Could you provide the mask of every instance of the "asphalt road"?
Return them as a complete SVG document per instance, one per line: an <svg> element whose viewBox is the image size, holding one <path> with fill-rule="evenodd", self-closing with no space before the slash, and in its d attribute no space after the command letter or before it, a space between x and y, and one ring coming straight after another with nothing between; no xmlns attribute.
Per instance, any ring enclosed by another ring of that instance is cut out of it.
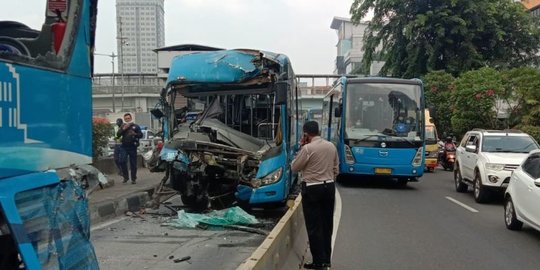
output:
<svg viewBox="0 0 540 270"><path fill-rule="evenodd" d="M478 204L474 202L470 187L468 193L455 193L452 173L439 170L425 174L418 183L410 183L404 188L397 188L391 180L383 179L350 179L344 183L338 184L338 189L342 199L342 211L332 259L332 269L438 269L473 269L477 270L488 269L540 269L540 233L525 225L521 232L508 231L504 225L502 197L489 204Z"/></svg>
<svg viewBox="0 0 540 270"><path fill-rule="evenodd" d="M235 230L212 227L205 229L173 228L162 225L170 218L164 216L146 213L138 216L134 215L105 223L93 228L91 237L101 269L127 270L158 269L162 270L175 269L235 269L265 240L265 235ZM258 230L269 232L282 215L284 210L277 209L270 212L252 212L264 226ZM181 205L180 200L176 197L171 200L173 205ZM162 207L158 213L168 214L172 212ZM190 256L189 260L181 261L181 259Z"/></svg>

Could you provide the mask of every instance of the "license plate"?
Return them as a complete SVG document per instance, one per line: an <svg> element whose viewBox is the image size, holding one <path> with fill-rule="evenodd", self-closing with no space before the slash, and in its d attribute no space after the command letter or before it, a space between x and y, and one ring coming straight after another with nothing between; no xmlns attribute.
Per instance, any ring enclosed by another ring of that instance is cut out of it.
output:
<svg viewBox="0 0 540 270"><path fill-rule="evenodd" d="M389 168L375 168L375 174L391 174L392 170Z"/></svg>
<svg viewBox="0 0 540 270"><path fill-rule="evenodd" d="M433 165L437 163L437 161L435 160L430 160L426 159L425 162L425 163L429 165Z"/></svg>

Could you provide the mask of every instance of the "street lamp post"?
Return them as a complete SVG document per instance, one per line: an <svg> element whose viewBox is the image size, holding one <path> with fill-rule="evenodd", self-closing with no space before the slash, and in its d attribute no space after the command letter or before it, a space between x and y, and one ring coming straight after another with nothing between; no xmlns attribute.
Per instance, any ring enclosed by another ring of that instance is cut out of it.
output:
<svg viewBox="0 0 540 270"><path fill-rule="evenodd" d="M120 40L120 48L119 52L120 56L119 58L120 60L120 64L121 84L121 110L123 113L124 109L124 95L125 91L124 84L124 58L123 51L124 39L121 37L117 38Z"/></svg>
<svg viewBox="0 0 540 270"><path fill-rule="evenodd" d="M118 57L116 56L113 51L110 55L97 53L94 53L94 55L105 56L111 57L112 69L112 110L115 114L116 110L115 105L115 73L114 58Z"/></svg>

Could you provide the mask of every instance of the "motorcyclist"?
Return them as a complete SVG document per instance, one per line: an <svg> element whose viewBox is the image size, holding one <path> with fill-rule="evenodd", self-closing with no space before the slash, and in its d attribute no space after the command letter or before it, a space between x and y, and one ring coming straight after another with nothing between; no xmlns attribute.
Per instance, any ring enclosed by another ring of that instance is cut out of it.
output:
<svg viewBox="0 0 540 270"><path fill-rule="evenodd" d="M456 147L453 141L453 137L452 136L448 136L443 140L445 141L439 141L439 148L440 146L439 155L439 161L442 161L446 159L446 156L447 152L455 152L456 148Z"/></svg>
<svg viewBox="0 0 540 270"><path fill-rule="evenodd" d="M447 151L454 152L456 149L456 147L453 141L453 137L451 136L447 136L445 139L444 148L445 152L449 152Z"/></svg>

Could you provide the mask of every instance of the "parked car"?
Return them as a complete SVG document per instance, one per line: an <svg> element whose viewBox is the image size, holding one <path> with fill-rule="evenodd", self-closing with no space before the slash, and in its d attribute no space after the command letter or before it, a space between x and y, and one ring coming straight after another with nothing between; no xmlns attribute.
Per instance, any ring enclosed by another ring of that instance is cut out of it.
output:
<svg viewBox="0 0 540 270"><path fill-rule="evenodd" d="M524 223L540 231L540 150L533 150L525 160L512 174L510 183L505 193L505 202L504 206L505 214L505 223L507 228L511 230L520 230Z"/></svg>
<svg viewBox="0 0 540 270"><path fill-rule="evenodd" d="M144 129L142 130L143 136L139 141L138 153L144 153L156 147L157 144L162 141L161 138L157 137L152 130Z"/></svg>
<svg viewBox="0 0 540 270"><path fill-rule="evenodd" d="M159 137L155 135L153 131L146 129L142 129L143 136L139 141L138 153L144 153L156 147L157 144L163 140ZM112 157L114 152L114 148L117 142L114 140L114 136L111 136L109 139L108 145L104 151L105 156L107 156Z"/></svg>
<svg viewBox="0 0 540 270"><path fill-rule="evenodd" d="M516 169L527 156L529 152L539 148L538 143L529 135L520 131L514 130L488 130L476 129L466 133L456 151L456 162L454 168L454 176L455 188L457 192L466 192L469 185L473 186L474 192L473 191L475 202L482 203L489 201L493 192L503 192L508 185L512 171Z"/></svg>

